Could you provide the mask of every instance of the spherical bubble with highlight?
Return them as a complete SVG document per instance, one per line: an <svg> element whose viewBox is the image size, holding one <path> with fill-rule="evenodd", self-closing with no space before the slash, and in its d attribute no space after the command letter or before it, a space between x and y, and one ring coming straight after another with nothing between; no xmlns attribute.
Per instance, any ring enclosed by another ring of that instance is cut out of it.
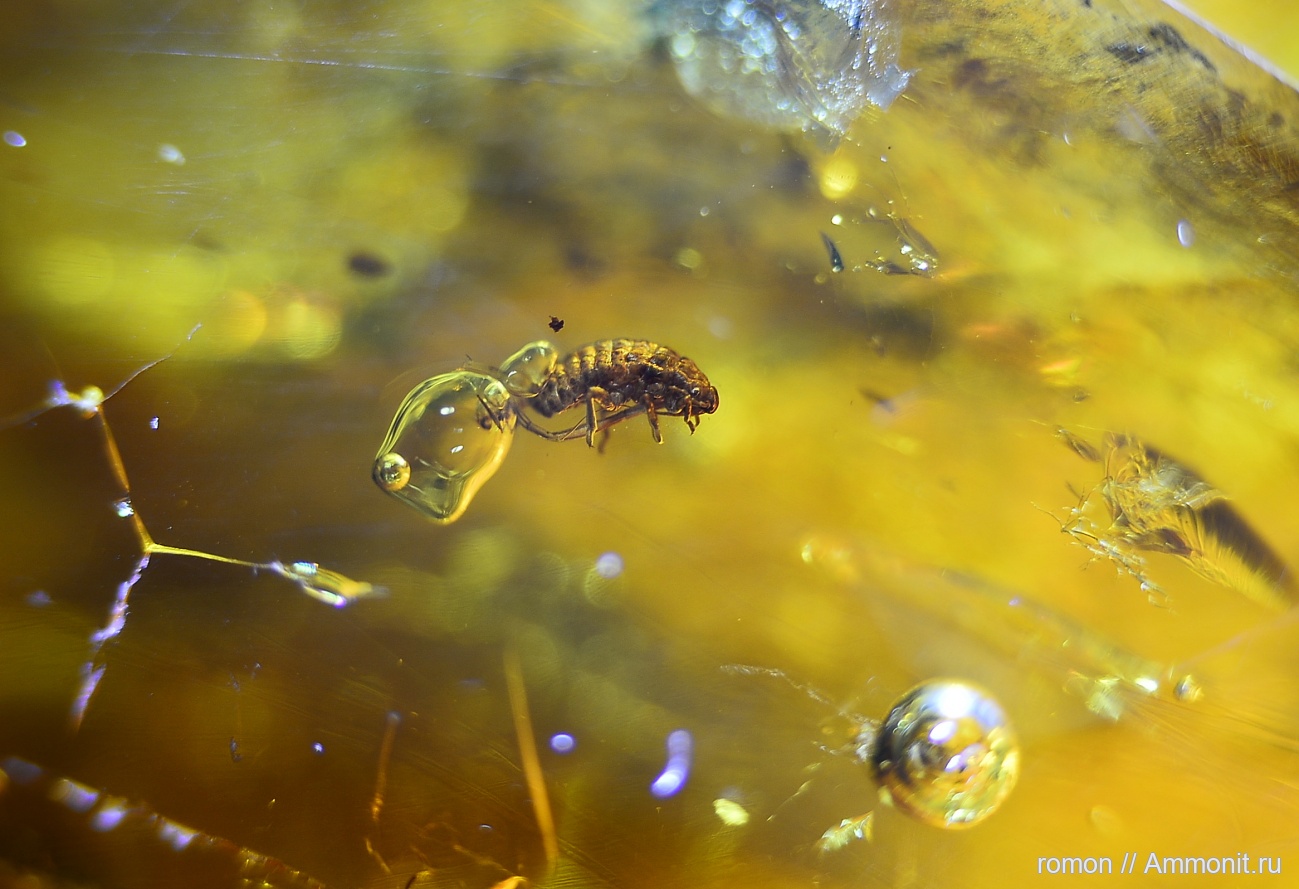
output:
<svg viewBox="0 0 1299 889"><path fill-rule="evenodd" d="M976 685L961 680L944 679L925 682L905 694L892 708L879 730L870 754L870 765L880 786L899 809L926 823L948 829L968 828L982 821L999 808L1013 788L1019 772L1019 743L1002 707L990 693Z"/></svg>
<svg viewBox="0 0 1299 889"><path fill-rule="evenodd" d="M386 492L396 492L404 488L409 482L411 473L410 466L404 457L396 453L384 453L377 458L374 469L374 480Z"/></svg>

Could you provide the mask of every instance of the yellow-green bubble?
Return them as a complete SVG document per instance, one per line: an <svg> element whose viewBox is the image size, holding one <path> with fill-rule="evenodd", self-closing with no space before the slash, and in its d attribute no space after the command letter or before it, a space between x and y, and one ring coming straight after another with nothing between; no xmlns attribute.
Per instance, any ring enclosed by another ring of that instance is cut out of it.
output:
<svg viewBox="0 0 1299 889"><path fill-rule="evenodd" d="M484 374L461 370L431 378L419 384L403 399L376 459L371 473L378 487L437 522L450 523L462 515L481 486L497 471L512 442L515 418L509 402L509 393L501 382Z"/></svg>
<svg viewBox="0 0 1299 889"><path fill-rule="evenodd" d="M501 377L511 394L524 397L535 396L543 383L552 373L558 358L558 353L554 345L546 341L535 341L526 345L508 358L500 365Z"/></svg>

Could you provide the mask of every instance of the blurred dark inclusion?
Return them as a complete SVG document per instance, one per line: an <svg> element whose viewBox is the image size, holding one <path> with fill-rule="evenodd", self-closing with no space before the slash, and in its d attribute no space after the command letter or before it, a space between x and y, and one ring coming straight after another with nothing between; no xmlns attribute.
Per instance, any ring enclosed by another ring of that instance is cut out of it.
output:
<svg viewBox="0 0 1299 889"><path fill-rule="evenodd" d="M313 562L388 591L333 610L272 573L158 554L132 588L124 623L95 656L104 671L75 731L69 721L93 646L140 554L95 421L67 405L0 431L5 566L0 602L0 839L5 879L54 884L554 885L997 885L1034 880L1037 858L1158 847L1170 854L1293 853L1296 646L1288 614L1215 587L1165 553L1150 556L1173 608L1152 608L1136 584L1059 533L1079 492L1104 491L1103 469L1059 446L1056 429L1125 430L1197 468L1280 558L1293 560L1294 441L1296 96L1290 87L1159 2L699 3L193 3L13 3L5 13L0 161L3 416L36 408L54 380L109 390L143 364L178 350L104 404L131 481L130 504L159 541L263 564ZM454 527L434 528L372 489L368 464L403 392L470 359L490 365L544 334L562 317L566 344L644 335L691 354L720 389L725 407L692 437L677 427L658 448L640 423L620 427L603 457L575 443L522 441ZM854 713L877 719L913 684L953 674L992 688L1021 732L1025 775L1004 810L968 834L942 832L884 807L860 763L824 752L852 741ZM521 686L556 827L548 842L524 764ZM720 669L756 663L823 690L844 714L791 686ZM672 795L654 795L680 744L689 732L690 773ZM845 821L842 849L817 844Z"/></svg>

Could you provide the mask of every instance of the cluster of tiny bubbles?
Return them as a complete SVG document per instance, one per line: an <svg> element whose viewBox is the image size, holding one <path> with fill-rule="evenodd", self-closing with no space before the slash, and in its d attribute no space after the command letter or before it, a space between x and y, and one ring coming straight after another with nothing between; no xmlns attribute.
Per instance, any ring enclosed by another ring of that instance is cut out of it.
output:
<svg viewBox="0 0 1299 889"><path fill-rule="evenodd" d="M917 685L897 701L879 728L869 755L869 764L880 787L882 797L906 813L930 825L950 829L968 828L982 821L998 809L1013 788L1019 773L1019 748L1017 738L1002 707L988 691L964 680L936 679Z"/></svg>
<svg viewBox="0 0 1299 889"><path fill-rule="evenodd" d="M659 22L684 89L719 113L779 129L819 130L843 136L868 104L886 110L907 85L911 74L897 67L897 29L884 10L882 0L786 0L778 5L754 0L664 0L656 5Z"/></svg>
<svg viewBox="0 0 1299 889"><path fill-rule="evenodd" d="M371 473L378 487L435 521L446 525L462 515L479 489L498 470L512 443L515 421L509 391L500 380L482 373L464 369L430 378L416 386L402 401L377 456Z"/></svg>
<svg viewBox="0 0 1299 889"><path fill-rule="evenodd" d="M546 341L535 341L526 345L504 361L500 367L500 378L512 396L527 398L537 395L541 386L553 370L558 359L558 351L554 345Z"/></svg>

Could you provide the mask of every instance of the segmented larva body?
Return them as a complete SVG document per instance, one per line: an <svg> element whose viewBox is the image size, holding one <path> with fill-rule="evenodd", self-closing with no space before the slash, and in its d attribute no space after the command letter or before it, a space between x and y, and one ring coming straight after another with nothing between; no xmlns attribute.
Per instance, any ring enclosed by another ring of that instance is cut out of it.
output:
<svg viewBox="0 0 1299 889"><path fill-rule="evenodd" d="M682 416L693 431L700 415L716 412L718 404L717 391L694 362L665 346L643 340L615 339L586 344L559 360L540 386L536 395L528 401L528 406L544 417L552 417L573 407L587 403L607 414L618 414L634 408L648 413L657 438L656 415Z"/></svg>

